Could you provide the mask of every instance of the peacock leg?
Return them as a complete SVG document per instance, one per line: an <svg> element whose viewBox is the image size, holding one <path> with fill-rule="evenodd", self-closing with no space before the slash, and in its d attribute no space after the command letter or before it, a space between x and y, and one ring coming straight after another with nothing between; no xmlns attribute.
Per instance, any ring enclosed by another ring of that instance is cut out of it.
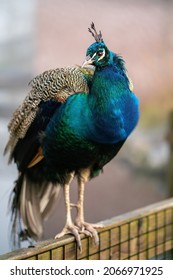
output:
<svg viewBox="0 0 173 280"><path fill-rule="evenodd" d="M79 232L82 233L83 233L94 238L95 243L97 244L99 243L99 239L97 231L96 232L95 228L99 228L103 226L104 225L98 224L94 224L86 223L84 217L84 195L85 185L88 180L90 174L90 170L88 169L84 169L86 170L82 170L78 176L78 193L77 212L77 216L75 221L75 225L79 228Z"/></svg>
<svg viewBox="0 0 173 280"><path fill-rule="evenodd" d="M79 249L81 248L81 242L80 238L79 231L78 227L73 224L71 214L70 194L70 184L74 176L74 173L71 173L70 179L68 183L64 185L64 195L66 211L66 223L63 229L60 233L55 236L55 240L56 239L60 238L67 234L71 234L74 235Z"/></svg>

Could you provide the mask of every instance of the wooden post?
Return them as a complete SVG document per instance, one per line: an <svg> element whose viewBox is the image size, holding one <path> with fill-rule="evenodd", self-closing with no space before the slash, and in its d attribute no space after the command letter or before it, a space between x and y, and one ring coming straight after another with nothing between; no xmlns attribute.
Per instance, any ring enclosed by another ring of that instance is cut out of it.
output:
<svg viewBox="0 0 173 280"><path fill-rule="evenodd" d="M168 190L168 197L173 197L173 111L171 111L169 118L169 130L166 138L169 144L170 148L170 154L168 164L167 178Z"/></svg>

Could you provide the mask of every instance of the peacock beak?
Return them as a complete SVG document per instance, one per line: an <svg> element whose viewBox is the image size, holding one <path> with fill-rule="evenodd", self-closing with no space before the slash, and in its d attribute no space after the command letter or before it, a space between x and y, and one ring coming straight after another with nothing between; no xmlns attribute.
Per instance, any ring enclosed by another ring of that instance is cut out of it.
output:
<svg viewBox="0 0 173 280"><path fill-rule="evenodd" d="M91 57L88 55L85 60L83 64L82 63L82 68L83 68L89 65L92 65L93 61L94 63L93 57Z"/></svg>

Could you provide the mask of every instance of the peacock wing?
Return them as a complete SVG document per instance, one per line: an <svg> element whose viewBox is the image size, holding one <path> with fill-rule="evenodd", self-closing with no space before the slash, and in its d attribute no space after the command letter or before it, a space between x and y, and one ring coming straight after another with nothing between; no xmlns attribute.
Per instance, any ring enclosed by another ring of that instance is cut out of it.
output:
<svg viewBox="0 0 173 280"><path fill-rule="evenodd" d="M34 78L29 84L31 86L31 90L22 103L14 113L8 127L10 133L10 137L5 149L4 153L8 153L12 154L15 147L19 140L24 138L31 124L35 118L38 111L39 105L41 101L55 100L61 103L66 101L69 96L81 92L88 93L88 86L89 74L91 79L92 74L87 71L82 70L82 68L78 66L73 67L58 68L51 70L46 71L39 75ZM11 156L9 160L11 162Z"/></svg>

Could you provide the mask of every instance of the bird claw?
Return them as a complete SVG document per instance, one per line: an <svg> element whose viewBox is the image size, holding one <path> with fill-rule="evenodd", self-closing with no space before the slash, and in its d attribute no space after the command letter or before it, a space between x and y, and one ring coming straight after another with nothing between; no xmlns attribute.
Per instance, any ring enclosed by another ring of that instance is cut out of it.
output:
<svg viewBox="0 0 173 280"><path fill-rule="evenodd" d="M96 232L95 228L100 228L104 226L101 224L90 224L82 221L78 221L74 224L66 224L62 231L54 237L56 238L54 239L58 239L62 237L67 234L71 234L75 237L77 244L78 249L81 251L81 242L80 233L85 234L85 235L90 237L94 239L95 244L98 245L99 241L99 237L97 231Z"/></svg>
<svg viewBox="0 0 173 280"><path fill-rule="evenodd" d="M79 228L79 232L91 237L92 238L93 236L95 244L98 245L99 243L99 237L97 231L96 232L95 228L100 228L104 226L100 224L92 224L81 221L78 221L75 223L78 228Z"/></svg>
<svg viewBox="0 0 173 280"><path fill-rule="evenodd" d="M92 238L93 237L92 233L87 230L83 229L79 231L81 233L86 235L87 236L91 237Z"/></svg>
<svg viewBox="0 0 173 280"><path fill-rule="evenodd" d="M97 232L93 226L92 224L86 223L84 221L83 225L85 229L85 231L88 231L94 239L95 244L98 245L99 243L99 237Z"/></svg>
<svg viewBox="0 0 173 280"><path fill-rule="evenodd" d="M71 234L75 237L79 250L81 250L81 241L78 228L73 224L69 224L71 225L65 225L65 226L61 232L55 236L55 239L58 239L62 237L67 234Z"/></svg>

